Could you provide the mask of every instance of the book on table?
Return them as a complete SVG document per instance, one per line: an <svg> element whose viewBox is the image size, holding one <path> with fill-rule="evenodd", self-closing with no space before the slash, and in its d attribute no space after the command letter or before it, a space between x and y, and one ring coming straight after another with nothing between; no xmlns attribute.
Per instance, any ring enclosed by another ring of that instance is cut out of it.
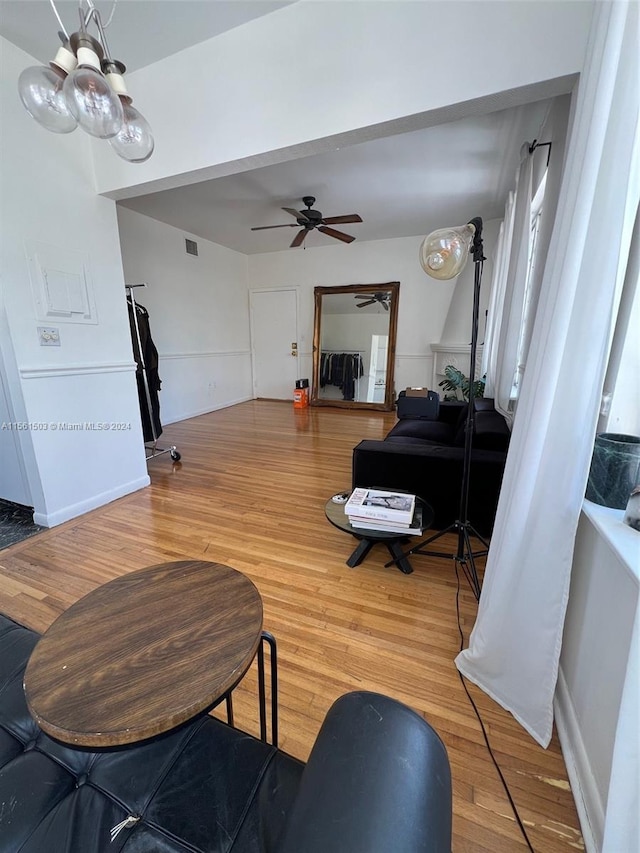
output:
<svg viewBox="0 0 640 853"><path fill-rule="evenodd" d="M416 495L369 488L355 488L345 506L345 512L350 518L354 516L364 519L385 521L393 523L411 524L415 509Z"/></svg>
<svg viewBox="0 0 640 853"><path fill-rule="evenodd" d="M423 524L422 507L416 506L412 522L408 524L386 522L382 520L375 520L353 516L349 518L350 524L354 529L364 531L396 533L399 535L422 535L423 531Z"/></svg>

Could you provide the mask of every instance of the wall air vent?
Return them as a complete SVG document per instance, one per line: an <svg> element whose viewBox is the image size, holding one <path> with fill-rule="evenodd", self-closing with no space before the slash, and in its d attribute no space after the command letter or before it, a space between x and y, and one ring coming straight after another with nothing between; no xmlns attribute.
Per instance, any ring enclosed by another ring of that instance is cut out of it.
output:
<svg viewBox="0 0 640 853"><path fill-rule="evenodd" d="M198 246L196 242L187 238L185 240L186 248L186 252L191 255L198 256Z"/></svg>

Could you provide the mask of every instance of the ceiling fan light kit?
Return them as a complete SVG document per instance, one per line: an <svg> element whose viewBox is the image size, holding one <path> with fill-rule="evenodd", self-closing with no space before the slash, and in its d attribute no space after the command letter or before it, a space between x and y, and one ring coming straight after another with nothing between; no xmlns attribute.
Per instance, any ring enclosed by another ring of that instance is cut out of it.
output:
<svg viewBox="0 0 640 853"><path fill-rule="evenodd" d="M86 14L80 2L80 29L69 37L63 26L54 3L49 0L62 29L59 35L63 43L48 66L34 66L23 70L18 81L18 90L22 103L31 116L46 129L56 133L70 133L79 126L92 137L108 140L116 154L129 162L137 163L146 161L154 151L154 141L149 124L133 106L123 78L126 66L111 57L99 12L90 0L85 0L87 7ZM96 26L98 39L89 34L86 29L92 21Z"/></svg>
<svg viewBox="0 0 640 853"><path fill-rule="evenodd" d="M313 209L316 199L312 196L303 196L302 201L308 210L300 211L286 207L281 208L296 219L296 225L289 223L278 225L253 227L251 231L266 230L284 227L300 227L301 229L290 244L290 248L299 247L304 241L309 232L315 229L331 237L346 243L352 242L357 238L328 226L336 224L358 223L364 220L357 214L353 214L330 217L323 217L321 212Z"/></svg>

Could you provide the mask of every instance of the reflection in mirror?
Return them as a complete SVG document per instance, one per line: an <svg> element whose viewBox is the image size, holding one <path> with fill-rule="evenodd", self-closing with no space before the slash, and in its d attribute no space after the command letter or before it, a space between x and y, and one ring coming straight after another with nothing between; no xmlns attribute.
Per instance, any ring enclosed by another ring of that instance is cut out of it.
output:
<svg viewBox="0 0 640 853"><path fill-rule="evenodd" d="M314 353L312 403L318 405L332 405L353 408L375 408L390 410L394 402L393 372L397 315L398 281L385 284L330 287L315 287Z"/></svg>

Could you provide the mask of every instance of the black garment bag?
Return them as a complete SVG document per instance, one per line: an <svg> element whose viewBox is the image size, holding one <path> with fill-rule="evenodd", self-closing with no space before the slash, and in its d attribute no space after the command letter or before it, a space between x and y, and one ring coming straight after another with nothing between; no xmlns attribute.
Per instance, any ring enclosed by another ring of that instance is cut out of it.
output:
<svg viewBox="0 0 640 853"><path fill-rule="evenodd" d="M158 393L161 387L161 382L158 371L159 358L157 350L152 339L149 320L149 315L145 307L136 302L134 315L134 308L131 301L127 299L130 329L132 338L133 352L136 363L136 376L144 439L145 443L154 441L163 433L160 417L160 406ZM140 340L139 346L136 330L136 317ZM148 399L145 384L145 371L148 389Z"/></svg>

